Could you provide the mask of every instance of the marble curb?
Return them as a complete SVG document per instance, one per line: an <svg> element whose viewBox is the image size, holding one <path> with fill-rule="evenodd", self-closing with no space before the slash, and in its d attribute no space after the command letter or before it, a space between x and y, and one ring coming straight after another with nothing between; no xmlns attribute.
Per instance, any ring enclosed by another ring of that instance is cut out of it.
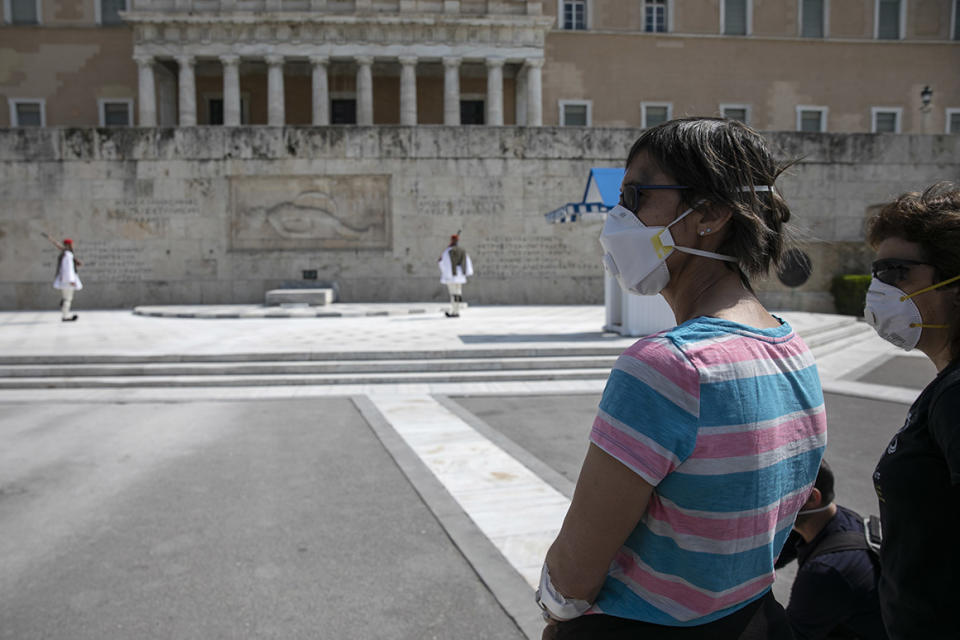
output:
<svg viewBox="0 0 960 640"><path fill-rule="evenodd" d="M335 309L336 305L311 307L305 306L275 307L275 306L250 305L246 306L218 307L214 306L181 307L177 306L142 306L133 308L133 314L148 317L209 319L253 319L276 318L351 318L422 314L430 312L441 313L442 308L428 309L424 307L411 307L399 309L347 308Z"/></svg>

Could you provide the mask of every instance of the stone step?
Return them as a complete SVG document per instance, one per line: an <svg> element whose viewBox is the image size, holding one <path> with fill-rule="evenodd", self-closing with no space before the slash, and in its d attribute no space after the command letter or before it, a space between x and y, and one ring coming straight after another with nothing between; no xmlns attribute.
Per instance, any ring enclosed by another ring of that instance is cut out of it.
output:
<svg viewBox="0 0 960 640"><path fill-rule="evenodd" d="M160 376L189 376L193 377L219 375L245 376L386 373L414 373L480 371L507 371L611 368L616 360L615 356L548 356L529 358L508 357L500 358L439 358L420 360L369 360L258 362L201 362L167 363L144 362L136 363L17 365L0 365L0 378Z"/></svg>
<svg viewBox="0 0 960 640"><path fill-rule="evenodd" d="M847 346L875 334L874 329L867 323L851 317L850 321L833 325L814 332L810 332L803 337L805 341L816 356L840 345Z"/></svg>
<svg viewBox="0 0 960 640"><path fill-rule="evenodd" d="M460 382L464 383L487 382L561 380L606 380L610 367L582 369L511 371L429 372L341 374L271 375L145 376L55 377L17 378L0 378L0 389L101 388L247 387L278 386L412 384Z"/></svg>
<svg viewBox="0 0 960 640"><path fill-rule="evenodd" d="M562 357L586 357L617 356L626 348L622 345L606 347L501 347L458 349L383 351L282 352L161 354L127 354L0 356L0 365L61 365L187 363L263 363L385 361L449 359L484 359Z"/></svg>
<svg viewBox="0 0 960 640"><path fill-rule="evenodd" d="M288 305L325 306L331 305L334 297L334 293L333 289L327 288L298 288L296 289L276 289L267 291L265 295L265 302L266 306Z"/></svg>

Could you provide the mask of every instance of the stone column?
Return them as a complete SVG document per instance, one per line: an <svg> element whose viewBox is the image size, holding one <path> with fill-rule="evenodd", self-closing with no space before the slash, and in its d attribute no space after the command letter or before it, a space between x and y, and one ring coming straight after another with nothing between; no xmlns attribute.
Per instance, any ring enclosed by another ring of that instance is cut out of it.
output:
<svg viewBox="0 0 960 640"><path fill-rule="evenodd" d="M316 126L325 126L330 124L329 103L328 75L327 70L328 58L324 56L315 56L310 58L312 66L312 123Z"/></svg>
<svg viewBox="0 0 960 640"><path fill-rule="evenodd" d="M155 82L152 56L134 56L135 61L138 66L139 76L139 126L148 127L156 127L157 115Z"/></svg>
<svg viewBox="0 0 960 640"><path fill-rule="evenodd" d="M400 107L400 121L401 125L413 126L417 124L416 68L417 60L416 56L406 56L398 58L401 66Z"/></svg>
<svg viewBox="0 0 960 640"><path fill-rule="evenodd" d="M179 68L179 84L178 88L179 98L179 127L194 126L197 124L195 73L194 68L195 60L193 56L184 55L176 57Z"/></svg>
<svg viewBox="0 0 960 640"><path fill-rule="evenodd" d="M223 117L225 126L239 126L241 122L241 111L239 77L239 55L225 55L220 57L223 68Z"/></svg>
<svg viewBox="0 0 960 640"><path fill-rule="evenodd" d="M502 126L504 121L503 116L503 70L504 60L501 58L492 57L486 59L487 73L486 114L485 120L487 125L494 126Z"/></svg>
<svg viewBox="0 0 960 640"><path fill-rule="evenodd" d="M283 56L275 55L265 56L265 60L268 66L268 126L283 126L285 118L284 89L283 68L284 60Z"/></svg>
<svg viewBox="0 0 960 640"><path fill-rule="evenodd" d="M515 81L515 121L517 126L525 126L527 123L527 105L528 101L527 82L527 66L521 65L517 70Z"/></svg>
<svg viewBox="0 0 960 640"><path fill-rule="evenodd" d="M459 76L459 67L461 63L461 58L457 57L443 57L444 72L444 124L448 126L455 126L460 124L460 99Z"/></svg>
<svg viewBox="0 0 960 640"><path fill-rule="evenodd" d="M543 59L529 59L526 61L527 71L527 126L542 126L542 93L541 70L543 63Z"/></svg>
<svg viewBox="0 0 960 640"><path fill-rule="evenodd" d="M373 58L370 56L357 56L356 61L358 66L357 73L356 87L357 95L357 124L363 126L369 126L373 124L373 103L372 70Z"/></svg>

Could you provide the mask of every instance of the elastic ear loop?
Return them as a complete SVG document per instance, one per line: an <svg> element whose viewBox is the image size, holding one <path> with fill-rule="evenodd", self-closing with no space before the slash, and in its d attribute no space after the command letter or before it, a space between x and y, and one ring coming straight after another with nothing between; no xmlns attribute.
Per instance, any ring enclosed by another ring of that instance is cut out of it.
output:
<svg viewBox="0 0 960 640"><path fill-rule="evenodd" d="M935 289L958 280L960 280L960 275L958 275L922 289L911 294L905 295L900 297L900 301L903 302L915 296ZM920 327L921 328L933 328L944 329L949 328L949 325L942 324L936 325L932 324L912 323L908 326L912 328Z"/></svg>

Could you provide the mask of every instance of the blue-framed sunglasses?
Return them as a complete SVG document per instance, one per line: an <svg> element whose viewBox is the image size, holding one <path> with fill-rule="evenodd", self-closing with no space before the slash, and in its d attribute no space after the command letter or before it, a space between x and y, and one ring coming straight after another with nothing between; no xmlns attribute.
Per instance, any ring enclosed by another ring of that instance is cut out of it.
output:
<svg viewBox="0 0 960 640"><path fill-rule="evenodd" d="M906 278L911 266L922 265L926 265L931 266L930 263L910 259L888 258L875 261L872 263L871 272L872 277L888 285L895 285Z"/></svg>
<svg viewBox="0 0 960 640"><path fill-rule="evenodd" d="M626 208L635 214L639 211L640 204L641 192L649 190L676 190L689 189L689 186L681 185L648 185L627 184L622 185L620 197L620 205Z"/></svg>

